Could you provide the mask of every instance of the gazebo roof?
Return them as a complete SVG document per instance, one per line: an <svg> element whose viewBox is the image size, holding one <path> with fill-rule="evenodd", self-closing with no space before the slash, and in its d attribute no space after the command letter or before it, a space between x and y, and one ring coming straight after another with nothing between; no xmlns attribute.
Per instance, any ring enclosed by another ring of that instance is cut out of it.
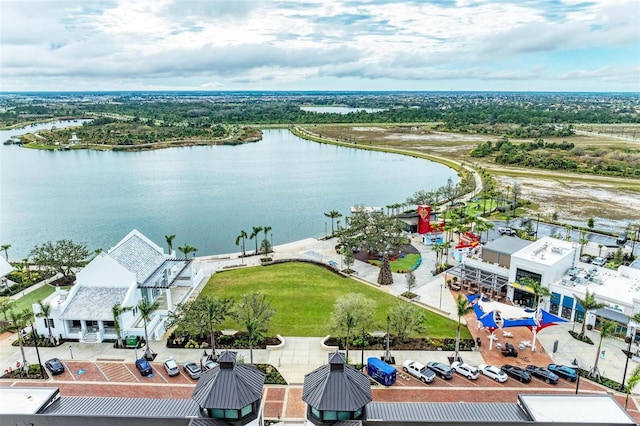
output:
<svg viewBox="0 0 640 426"><path fill-rule="evenodd" d="M306 403L319 410L346 411L357 411L372 401L372 395L370 379L361 372L346 363L344 354L336 352L329 355L329 363L318 368L312 372L305 375L302 398Z"/></svg>
<svg viewBox="0 0 640 426"><path fill-rule="evenodd" d="M201 408L229 409L241 409L252 403L261 399L265 376L261 371L250 365L236 363L236 352L224 351L218 359L219 365L203 373L200 378L191 398L198 403Z"/></svg>

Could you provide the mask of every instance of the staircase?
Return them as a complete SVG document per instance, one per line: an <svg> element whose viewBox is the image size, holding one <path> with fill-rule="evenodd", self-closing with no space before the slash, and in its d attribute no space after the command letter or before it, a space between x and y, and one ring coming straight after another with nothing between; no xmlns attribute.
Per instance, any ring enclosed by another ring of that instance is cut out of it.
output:
<svg viewBox="0 0 640 426"><path fill-rule="evenodd" d="M99 337L98 333L85 333L82 340L83 343L101 343L101 339Z"/></svg>

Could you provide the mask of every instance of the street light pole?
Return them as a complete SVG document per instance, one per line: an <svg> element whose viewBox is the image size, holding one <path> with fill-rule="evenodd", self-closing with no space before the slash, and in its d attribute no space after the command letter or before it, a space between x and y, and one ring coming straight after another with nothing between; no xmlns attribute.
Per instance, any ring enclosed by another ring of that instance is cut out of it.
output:
<svg viewBox="0 0 640 426"><path fill-rule="evenodd" d="M74 359L73 356L72 347L70 344L68 347L70 352L70 356L72 360Z"/></svg>
<svg viewBox="0 0 640 426"><path fill-rule="evenodd" d="M441 283L440 286L440 292L439 305L439 309L442 309L441 305L442 303L442 293L443 283Z"/></svg>

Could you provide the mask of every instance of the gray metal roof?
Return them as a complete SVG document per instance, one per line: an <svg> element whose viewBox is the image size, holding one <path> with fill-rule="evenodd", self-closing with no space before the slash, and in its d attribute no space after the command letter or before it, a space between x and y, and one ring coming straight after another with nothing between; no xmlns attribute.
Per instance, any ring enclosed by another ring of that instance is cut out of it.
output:
<svg viewBox="0 0 640 426"><path fill-rule="evenodd" d="M230 426L228 425L230 424L223 420L221 420L210 418L195 418L190 420L188 426Z"/></svg>
<svg viewBox="0 0 640 426"><path fill-rule="evenodd" d="M266 375L252 366L230 362L230 358L235 361L235 352L224 351L218 360L219 365L203 373L200 378L192 394L192 399L204 408L231 409L240 409L261 399L264 382Z"/></svg>
<svg viewBox="0 0 640 426"><path fill-rule="evenodd" d="M108 417L159 417L182 418L199 416L199 407L194 401L182 399L123 398L103 397L78 397L66 396L60 398L44 410L41 414L74 415Z"/></svg>
<svg viewBox="0 0 640 426"><path fill-rule="evenodd" d="M525 240L505 235L495 240L489 242L483 246L483 250L488 250L499 253L506 254L510 255L516 252L533 243L532 241Z"/></svg>
<svg viewBox="0 0 640 426"><path fill-rule="evenodd" d="M336 352L330 354L329 363L318 368L305 376L304 381L302 398L306 403L319 410L346 411L357 411L372 401L371 383L368 377L345 362L344 354Z"/></svg>
<svg viewBox="0 0 640 426"><path fill-rule="evenodd" d="M108 255L130 271L135 273L137 278L137 283L144 283L149 277L165 260L164 253L157 250L138 235L134 234L127 239L123 241L117 246L109 251Z"/></svg>
<svg viewBox="0 0 640 426"><path fill-rule="evenodd" d="M148 287L167 288L171 286L173 279L166 282L164 280L164 274L169 272L171 268L177 265L182 268L186 265L188 261L184 260L178 260L173 259L169 260L166 260L155 269L144 282L140 283L140 287Z"/></svg>
<svg viewBox="0 0 640 426"><path fill-rule="evenodd" d="M71 320L71 319L80 320L84 319L93 320L104 320L108 321L113 320L113 315L111 310L113 305L123 302L129 288L82 287L80 287L75 294L63 312L60 318Z"/></svg>
<svg viewBox="0 0 640 426"><path fill-rule="evenodd" d="M439 402L435 403L393 402L372 402L367 407L366 416L368 421L378 420L385 421L401 421L424 422L453 421L484 422L523 422L532 420L516 403L451 403Z"/></svg>

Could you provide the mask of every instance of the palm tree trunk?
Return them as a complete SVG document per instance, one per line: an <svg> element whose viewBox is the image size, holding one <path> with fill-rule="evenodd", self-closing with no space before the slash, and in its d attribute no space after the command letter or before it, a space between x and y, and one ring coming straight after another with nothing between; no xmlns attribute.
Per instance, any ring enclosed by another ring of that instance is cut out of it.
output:
<svg viewBox="0 0 640 426"><path fill-rule="evenodd" d="M19 344L23 362L22 361L21 370L23 370L26 368L27 362L25 353L24 348L22 334L22 330L21 330L17 333L19 333Z"/></svg>
<svg viewBox="0 0 640 426"><path fill-rule="evenodd" d="M460 320L459 318L458 322L456 338L455 345L454 357L454 361L457 361L459 358L459 353L460 335L460 331L461 325Z"/></svg>
<svg viewBox="0 0 640 426"><path fill-rule="evenodd" d="M212 329L211 334L211 339L212 355L216 356L215 355L215 345L216 341L215 336L215 330Z"/></svg>
<svg viewBox="0 0 640 426"><path fill-rule="evenodd" d="M150 357L152 356L152 352L150 346L147 329L147 324L146 319L144 322L145 338L146 347L145 352L145 357L149 358Z"/></svg>
<svg viewBox="0 0 640 426"><path fill-rule="evenodd" d="M55 340L52 334L52 332L50 324L47 318L47 328L48 326L49 339L52 345L56 344L55 343Z"/></svg>
<svg viewBox="0 0 640 426"><path fill-rule="evenodd" d="M250 358L250 364L253 365L253 348L252 339L250 336L249 340Z"/></svg>
<svg viewBox="0 0 640 426"><path fill-rule="evenodd" d="M601 337L598 347L595 360L594 365L590 373L591 377L599 376L598 367L598 363L601 351L602 338Z"/></svg>

